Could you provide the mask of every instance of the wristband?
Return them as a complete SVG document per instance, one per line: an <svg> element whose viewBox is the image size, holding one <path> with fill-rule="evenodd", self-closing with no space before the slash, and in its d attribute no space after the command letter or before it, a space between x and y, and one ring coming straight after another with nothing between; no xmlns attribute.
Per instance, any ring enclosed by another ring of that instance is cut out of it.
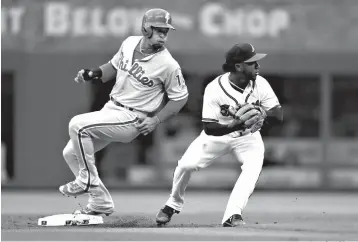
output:
<svg viewBox="0 0 358 242"><path fill-rule="evenodd" d="M99 68L95 69L91 69L92 73L93 73L92 78L93 79L99 79L101 78L103 74L101 69Z"/></svg>
<svg viewBox="0 0 358 242"><path fill-rule="evenodd" d="M100 79L102 76L102 70L99 68L95 69L84 69L84 73L82 74L85 81L89 81L97 79ZM92 72L92 75L90 76L89 77L89 72Z"/></svg>

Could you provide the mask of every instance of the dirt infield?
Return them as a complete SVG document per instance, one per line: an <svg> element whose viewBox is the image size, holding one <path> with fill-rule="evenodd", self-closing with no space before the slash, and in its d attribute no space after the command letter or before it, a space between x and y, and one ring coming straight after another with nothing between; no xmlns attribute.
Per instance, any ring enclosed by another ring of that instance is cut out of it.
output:
<svg viewBox="0 0 358 242"><path fill-rule="evenodd" d="M112 215L104 218L104 224L96 226L76 227L43 227L37 226L37 218L60 213L69 213L79 207L78 203L86 205L86 197L81 197L76 199L64 197L56 192L2 192L2 240L40 241L45 240L137 240L154 241L187 240L326 240L358 240L358 195L345 193L259 192L254 193L250 200L243 216L247 224L243 227L237 228L223 228L220 224L229 194L229 192L188 192L185 208L179 215L175 215L169 225L159 229L155 223L155 214L167 199L168 192L146 191L130 192L126 191L112 193L117 211Z"/></svg>

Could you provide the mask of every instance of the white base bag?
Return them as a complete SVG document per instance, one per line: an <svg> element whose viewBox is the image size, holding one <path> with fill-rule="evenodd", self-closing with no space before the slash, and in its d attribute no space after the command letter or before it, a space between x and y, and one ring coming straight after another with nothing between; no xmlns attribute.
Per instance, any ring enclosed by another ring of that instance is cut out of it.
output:
<svg viewBox="0 0 358 242"><path fill-rule="evenodd" d="M86 225L90 225L103 224L103 218L104 217L100 216L81 214L57 214L59 215L54 215L41 218L38 219L38 225L41 226L73 226L77 225L81 226Z"/></svg>

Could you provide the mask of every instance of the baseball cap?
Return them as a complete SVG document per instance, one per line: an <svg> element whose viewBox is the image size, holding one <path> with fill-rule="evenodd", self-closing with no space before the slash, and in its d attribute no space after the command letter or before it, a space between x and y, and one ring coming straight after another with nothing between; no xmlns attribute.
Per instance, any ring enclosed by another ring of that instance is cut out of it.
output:
<svg viewBox="0 0 358 242"><path fill-rule="evenodd" d="M255 50L254 46L248 43L242 43L240 44L235 44L226 54L226 63L228 64L241 63L245 62L245 63L258 61L259 60L265 57L268 54L260 53L256 53Z"/></svg>

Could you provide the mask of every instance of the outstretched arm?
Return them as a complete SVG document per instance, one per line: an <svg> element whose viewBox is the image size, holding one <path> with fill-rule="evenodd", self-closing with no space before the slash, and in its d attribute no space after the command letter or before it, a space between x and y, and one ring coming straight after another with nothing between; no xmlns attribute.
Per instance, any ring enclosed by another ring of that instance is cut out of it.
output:
<svg viewBox="0 0 358 242"><path fill-rule="evenodd" d="M116 77L117 70L115 69L111 63L106 63L98 68L88 69L83 69L79 71L75 79L76 82L81 83L88 81L97 80L101 80L102 82L106 82Z"/></svg>
<svg viewBox="0 0 358 242"><path fill-rule="evenodd" d="M111 63L107 63L103 65L98 69L100 69L102 73L101 78L102 82L106 82L111 80L115 78L117 73L117 71Z"/></svg>

